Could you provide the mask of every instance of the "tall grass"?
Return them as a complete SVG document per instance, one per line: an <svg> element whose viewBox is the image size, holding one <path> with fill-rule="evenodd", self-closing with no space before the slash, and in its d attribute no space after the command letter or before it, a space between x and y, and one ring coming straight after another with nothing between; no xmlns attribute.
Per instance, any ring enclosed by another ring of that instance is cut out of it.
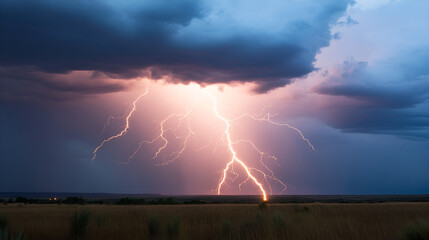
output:
<svg viewBox="0 0 429 240"><path fill-rule="evenodd" d="M297 212L308 212L310 210L309 206L302 206L298 204L294 204L294 211Z"/></svg>
<svg viewBox="0 0 429 240"><path fill-rule="evenodd" d="M84 235L87 231L87 229L90 217L90 212L84 210L84 211L77 212L79 211L75 211L71 219L70 224L70 233L72 237L80 237Z"/></svg>
<svg viewBox="0 0 429 240"><path fill-rule="evenodd" d="M0 240L8 240L8 233L7 228L1 228L0 231Z"/></svg>
<svg viewBox="0 0 429 240"><path fill-rule="evenodd" d="M106 222L107 218L107 215L103 213L101 214L96 215L96 222L98 227L99 227L103 226Z"/></svg>
<svg viewBox="0 0 429 240"><path fill-rule="evenodd" d="M263 201L258 204L258 205L260 209L266 209L267 208L267 204L266 201Z"/></svg>
<svg viewBox="0 0 429 240"><path fill-rule="evenodd" d="M160 235L161 231L160 227L160 223L158 217L154 216L153 216L148 219L147 225L150 236L155 236Z"/></svg>
<svg viewBox="0 0 429 240"><path fill-rule="evenodd" d="M404 233L403 239L406 240L429 240L429 222L425 220L421 219L411 224L410 224L405 228Z"/></svg>
<svg viewBox="0 0 429 240"><path fill-rule="evenodd" d="M25 229L25 234L28 239L35 240L50 240L80 238L93 240L146 239L244 239L249 240L264 239L329 240L336 239L359 240L410 240L425 239L429 217L429 203L398 203L324 204L318 203L296 204L279 204L269 203L265 209L261 210L257 204L151 205L28 205L18 208L16 204L0 205L0 216L7 216L7 231L16 233L21 229ZM421 217L427 221L418 221ZM82 214L86 211L91 214Z"/></svg>
<svg viewBox="0 0 429 240"><path fill-rule="evenodd" d="M223 219L222 223L222 227L221 229L223 238L226 239L230 239L232 232L232 227L231 223L229 219Z"/></svg>
<svg viewBox="0 0 429 240"><path fill-rule="evenodd" d="M274 211L272 218L273 222L273 226L275 227L277 231L282 230L282 229L286 223L285 218L281 212L277 211L275 213Z"/></svg>
<svg viewBox="0 0 429 240"><path fill-rule="evenodd" d="M179 217L175 217L172 222L169 222L166 229L168 237L171 238L177 238L179 236L180 226L180 219Z"/></svg>
<svg viewBox="0 0 429 240"><path fill-rule="evenodd" d="M0 215L0 230L3 230L7 228L8 226L8 218L4 215Z"/></svg>
<svg viewBox="0 0 429 240"><path fill-rule="evenodd" d="M27 239L23 236L23 230L19 231L20 232L16 235L11 234L9 237L8 233L7 228L3 228L5 229L0 229L0 240L23 240Z"/></svg>

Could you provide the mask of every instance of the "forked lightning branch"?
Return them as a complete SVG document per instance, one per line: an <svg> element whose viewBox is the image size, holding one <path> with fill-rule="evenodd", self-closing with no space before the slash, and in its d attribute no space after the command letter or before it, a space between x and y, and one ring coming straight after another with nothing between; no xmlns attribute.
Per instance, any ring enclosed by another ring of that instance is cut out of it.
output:
<svg viewBox="0 0 429 240"><path fill-rule="evenodd" d="M244 184L250 181L258 188L264 201L268 200L268 194L272 194L272 190L270 181L279 184L282 188L282 193L287 189L286 184L276 177L272 169L270 169L264 161L264 156L269 158L278 159L273 155L269 154L260 150L252 140L248 139L233 139L231 132L231 128L233 124L244 118L248 118L255 121L264 122L281 127L286 127L297 132L302 140L313 150L316 150L311 143L303 134L301 130L287 123L283 123L277 122L272 119L274 115L270 113L260 116L256 116L246 113L232 119L228 119L224 116L220 112L217 100L208 90L202 90L201 94L195 100L191 106L183 113L173 113L164 118L159 125L158 135L151 139L140 142L136 150L132 152L125 163L131 161L140 150L143 145L152 145L156 142L161 142L160 147L156 148L152 159L158 159L161 153L165 153L164 158L157 166L162 166L170 164L181 157L181 156L189 147L187 142L196 134L191 125L191 114L194 110L197 103L203 97L210 99L211 103L210 106L216 118L223 123L223 133L219 140L225 142L225 146L230 154L230 158L223 169L219 172L221 173L216 189L216 194L221 195L224 187L230 175L233 183L239 174L234 170L235 166L243 169L246 175L243 181L238 184L239 188ZM109 142L123 136L129 131L130 125L130 119L137 110L137 105L149 92L148 88L143 93L136 98L131 104L129 110L123 118L125 119L125 125L119 133L103 140L94 150L92 160L96 158L99 151ZM246 143L257 152L262 168L250 167L245 158L238 158L238 152L234 146L239 143ZM166 153L169 141L165 134L169 131L180 143L177 150ZM167 123L176 120L175 127L166 127ZM103 129L110 123L110 119L118 117L109 117ZM178 130L183 127L187 130L179 132Z"/></svg>

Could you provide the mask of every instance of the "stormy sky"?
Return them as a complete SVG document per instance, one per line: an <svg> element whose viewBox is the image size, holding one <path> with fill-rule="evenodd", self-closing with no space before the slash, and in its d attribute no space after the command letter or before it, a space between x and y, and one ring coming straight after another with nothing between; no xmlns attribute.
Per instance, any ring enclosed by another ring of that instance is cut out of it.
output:
<svg viewBox="0 0 429 240"><path fill-rule="evenodd" d="M429 193L429 32L427 28L429 3L423 0L289 1L194 1L190 0L104 1L2 0L0 4L0 185L0 192L39 191L188 194L209 194L216 186L226 153L211 154L212 151L196 151L199 139L192 143L195 150L189 150L177 161L165 167L156 167L151 157L152 146L144 146L137 159L127 164L118 164L144 139L150 139L159 121L170 113L184 110L192 92L187 90L194 83L206 88L216 89L222 111L231 118L243 112L257 113L268 105L276 114L276 120L292 124L300 129L316 148L313 152L294 132L267 125L243 121L234 134L238 138L251 138L266 151L277 155L279 162L271 164L276 176L288 185L287 194L410 194ZM116 134L124 124L123 119L114 119L106 132L100 133L109 115L121 116L134 99L149 85L150 91L131 120L131 129L123 139L110 143L95 161L91 161L92 151L108 134ZM203 116L194 116L202 133L208 136L214 125ZM243 193L258 194L251 186Z"/></svg>

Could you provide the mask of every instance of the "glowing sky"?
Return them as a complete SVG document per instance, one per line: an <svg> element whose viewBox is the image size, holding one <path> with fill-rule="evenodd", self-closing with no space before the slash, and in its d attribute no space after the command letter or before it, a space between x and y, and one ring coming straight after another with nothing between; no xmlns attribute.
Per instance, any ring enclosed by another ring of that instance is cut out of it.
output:
<svg viewBox="0 0 429 240"><path fill-rule="evenodd" d="M196 194L214 194L223 168L232 156L221 139L226 125L213 112L213 102L204 93L189 118L195 135L189 141L189 147L171 165L156 167L163 159L151 159L162 143L144 144L128 164L123 164L142 142L157 137L160 122L172 113L185 113L198 96L207 91L216 98L219 113L230 120L244 113L259 115L262 110L277 114L272 119L295 126L316 146L314 152L295 130L242 118L231 130L233 140L250 139L263 151L276 156L277 160L266 158L265 162L288 188L283 194L406 194L429 193L429 32L427 28L429 4L426 0L288 1L159 1L101 1L5 0L0 2L0 192L31 191ZM126 123L125 118L113 119L102 133L108 116L122 116L130 110L130 106L147 88L149 92L135 104L136 110L129 119L129 129L125 135L105 144L92 162L93 151L104 139L120 133ZM258 165L259 153L245 144L237 144L238 155L254 166ZM261 194L253 183L245 183L241 190L234 184L223 188L225 194ZM272 181L273 193L281 193L283 186ZM181 145L173 142L166 150L172 152Z"/></svg>

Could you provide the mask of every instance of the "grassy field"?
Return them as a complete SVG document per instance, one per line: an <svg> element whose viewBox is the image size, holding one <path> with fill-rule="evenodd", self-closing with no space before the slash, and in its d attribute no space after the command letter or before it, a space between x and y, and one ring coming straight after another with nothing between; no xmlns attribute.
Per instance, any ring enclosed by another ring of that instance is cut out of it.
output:
<svg viewBox="0 0 429 240"><path fill-rule="evenodd" d="M10 233L17 233L22 229L26 239L56 239L210 239L316 239L320 240L349 239L363 240L376 239L413 239L411 235L415 231L425 232L429 230L427 223L429 219L429 203L394 203L330 204L314 203L310 204L268 204L265 208L261 208L256 204L213 204L191 205L142 205L130 206L108 205L32 205L16 204L0 205L0 227L7 227Z"/></svg>

